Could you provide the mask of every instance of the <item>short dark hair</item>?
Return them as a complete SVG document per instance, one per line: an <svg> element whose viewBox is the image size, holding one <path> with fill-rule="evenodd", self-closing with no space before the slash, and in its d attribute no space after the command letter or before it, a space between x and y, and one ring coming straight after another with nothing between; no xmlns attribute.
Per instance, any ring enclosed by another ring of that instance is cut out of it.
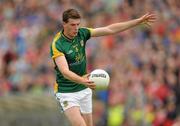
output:
<svg viewBox="0 0 180 126"><path fill-rule="evenodd" d="M78 11L74 9L69 9L63 12L63 16L62 19L63 17L63 22L67 22L66 23L69 21L67 20L71 18L72 19L80 19L81 17Z"/></svg>

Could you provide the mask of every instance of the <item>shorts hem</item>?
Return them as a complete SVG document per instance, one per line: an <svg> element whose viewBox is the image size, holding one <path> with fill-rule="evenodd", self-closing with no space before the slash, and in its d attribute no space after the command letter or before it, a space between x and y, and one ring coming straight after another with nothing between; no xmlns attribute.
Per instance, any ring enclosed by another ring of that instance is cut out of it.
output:
<svg viewBox="0 0 180 126"><path fill-rule="evenodd" d="M73 105L69 106L67 108L63 108L63 110L64 112L69 109L73 107L79 107L80 109L80 106L78 105Z"/></svg>
<svg viewBox="0 0 180 126"><path fill-rule="evenodd" d="M82 114L92 114L92 110L91 112L83 112L81 111Z"/></svg>

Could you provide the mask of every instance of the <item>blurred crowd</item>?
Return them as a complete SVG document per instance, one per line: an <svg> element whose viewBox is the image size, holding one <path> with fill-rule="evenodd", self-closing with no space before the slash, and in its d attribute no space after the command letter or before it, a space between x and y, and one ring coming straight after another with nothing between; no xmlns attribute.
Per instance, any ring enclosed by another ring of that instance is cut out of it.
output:
<svg viewBox="0 0 180 126"><path fill-rule="evenodd" d="M127 31L122 32L116 35L94 38L90 39L87 44L87 48L88 71L98 68L102 68L109 72L111 79L110 85L108 91L98 91L95 93L94 114L94 120L96 125L101 126L155 126L171 126L179 119L180 113L180 12L180 2L176 0L90 0L0 0L0 91L0 97L17 94L26 93L38 94L49 93L55 80L53 66L49 52L50 45L55 34L62 28L61 23L61 15L64 10L70 8L75 8L79 10L83 18L80 25L93 28L107 25L113 23L137 18L148 12L153 12L157 14L157 22L150 27L146 27L142 25Z"/></svg>

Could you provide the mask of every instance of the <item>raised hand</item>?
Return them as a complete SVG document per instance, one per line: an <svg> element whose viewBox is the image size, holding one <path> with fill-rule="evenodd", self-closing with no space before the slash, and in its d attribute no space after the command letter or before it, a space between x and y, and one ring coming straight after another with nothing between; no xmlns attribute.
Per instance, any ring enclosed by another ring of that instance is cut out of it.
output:
<svg viewBox="0 0 180 126"><path fill-rule="evenodd" d="M150 25L156 21L156 15L153 13L146 13L146 14L139 18L141 24L143 24L149 27L152 26Z"/></svg>

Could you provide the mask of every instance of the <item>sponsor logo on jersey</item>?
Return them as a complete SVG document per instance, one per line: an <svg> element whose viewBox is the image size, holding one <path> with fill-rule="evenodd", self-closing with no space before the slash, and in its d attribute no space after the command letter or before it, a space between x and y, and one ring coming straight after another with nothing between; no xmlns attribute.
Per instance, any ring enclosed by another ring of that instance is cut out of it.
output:
<svg viewBox="0 0 180 126"><path fill-rule="evenodd" d="M74 50L75 48L75 52L78 52L79 51L78 46L78 44L75 44L76 45L73 45Z"/></svg>

